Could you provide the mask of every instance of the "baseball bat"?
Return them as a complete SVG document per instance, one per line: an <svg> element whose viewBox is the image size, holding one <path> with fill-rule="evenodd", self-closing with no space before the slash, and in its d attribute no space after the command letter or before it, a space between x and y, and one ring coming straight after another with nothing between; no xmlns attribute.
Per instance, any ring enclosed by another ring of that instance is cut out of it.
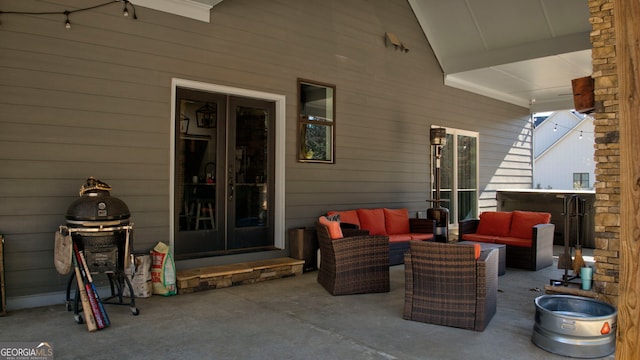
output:
<svg viewBox="0 0 640 360"><path fill-rule="evenodd" d="M89 273L86 271L88 268L85 263L83 257L76 244L74 242L74 253L77 261L79 265L80 271L82 277L89 302L98 330L105 328L105 324L100 312L96 299L95 294L89 283L87 274Z"/></svg>
<svg viewBox="0 0 640 360"><path fill-rule="evenodd" d="M86 325L89 332L92 332L98 330L96 322L92 312L91 307L87 293L84 284L78 263L76 258L74 255L73 259L76 277L78 285L78 293L79 293Z"/></svg>
<svg viewBox="0 0 640 360"><path fill-rule="evenodd" d="M105 327L110 325L110 321L103 304L100 298L97 290L93 281L92 276L88 268L87 262L83 252L79 252L82 263L86 276L88 284L91 290L89 293L89 298L92 303L92 309L94 306L93 302L95 302L95 307L100 315L100 319ZM100 321L98 321L98 327L100 327ZM93 294L93 300L91 295L91 294Z"/></svg>
<svg viewBox="0 0 640 360"><path fill-rule="evenodd" d="M85 281L85 286L91 307L91 309L97 324L98 330L105 328L106 326L98 305L95 294L92 289L90 285Z"/></svg>

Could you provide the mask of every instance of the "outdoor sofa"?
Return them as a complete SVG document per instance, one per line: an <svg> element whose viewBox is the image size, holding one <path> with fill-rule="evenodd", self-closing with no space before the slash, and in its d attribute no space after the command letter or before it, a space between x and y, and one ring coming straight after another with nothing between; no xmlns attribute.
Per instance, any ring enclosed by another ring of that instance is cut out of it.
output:
<svg viewBox="0 0 640 360"><path fill-rule="evenodd" d="M487 211L482 213L479 218L459 221L459 240L500 244L506 245L506 266L536 271L549 266L553 264L553 241L555 225L550 223L551 213L514 210L510 212Z"/></svg>
<svg viewBox="0 0 640 360"><path fill-rule="evenodd" d="M340 223L354 224L356 228L368 231L369 235L379 235L388 237L389 253L389 265L396 265L404 263L404 254L409 248L409 240L415 240L428 241L433 240L434 236L435 221L428 219L409 218L408 209L404 208L397 209L379 208L373 208L369 209L361 208L356 209L337 211L330 211L326 214L330 217L339 216Z"/></svg>

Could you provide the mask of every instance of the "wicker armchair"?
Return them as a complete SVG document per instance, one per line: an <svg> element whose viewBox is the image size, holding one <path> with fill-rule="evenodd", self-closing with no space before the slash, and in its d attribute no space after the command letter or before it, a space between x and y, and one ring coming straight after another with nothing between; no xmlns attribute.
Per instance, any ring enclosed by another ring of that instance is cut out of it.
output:
<svg viewBox="0 0 640 360"><path fill-rule="evenodd" d="M484 330L496 312L498 276L498 251L494 249L482 252L476 261L473 246L430 242L410 241L410 251L405 256L405 300L403 318L410 320L480 331Z"/></svg>
<svg viewBox="0 0 640 360"><path fill-rule="evenodd" d="M377 236L363 235L361 230L344 230L345 237L331 240L327 227L316 222L316 227L321 255L317 281L332 295L340 295L385 292L389 292L390 288L389 271L389 243L387 236Z"/></svg>

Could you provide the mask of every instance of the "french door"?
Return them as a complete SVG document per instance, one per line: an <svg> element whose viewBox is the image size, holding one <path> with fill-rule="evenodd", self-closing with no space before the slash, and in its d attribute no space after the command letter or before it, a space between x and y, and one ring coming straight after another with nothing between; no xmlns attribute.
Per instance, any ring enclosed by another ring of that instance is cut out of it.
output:
<svg viewBox="0 0 640 360"><path fill-rule="evenodd" d="M184 259L274 249L274 212L270 210L274 200L273 180L274 172L274 152L275 106L272 102L190 89L176 88L176 118L174 192L174 246L176 259Z"/></svg>
<svg viewBox="0 0 640 360"><path fill-rule="evenodd" d="M450 200L441 204L448 209L450 214L449 219L450 224L456 224L461 220L473 218L477 218L478 208L478 133L448 128L446 128L446 144L442 148L441 171L441 187L440 198Z"/></svg>

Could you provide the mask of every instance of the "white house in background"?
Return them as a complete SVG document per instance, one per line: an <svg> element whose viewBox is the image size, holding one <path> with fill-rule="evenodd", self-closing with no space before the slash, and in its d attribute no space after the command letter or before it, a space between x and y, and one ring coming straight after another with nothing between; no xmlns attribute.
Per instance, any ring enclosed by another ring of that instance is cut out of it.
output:
<svg viewBox="0 0 640 360"><path fill-rule="evenodd" d="M594 128L592 116L579 113L569 110L550 113L546 119L534 121L535 125L533 135L534 155L533 188L564 190L580 189L584 190L593 189L595 177L594 146Z"/></svg>

